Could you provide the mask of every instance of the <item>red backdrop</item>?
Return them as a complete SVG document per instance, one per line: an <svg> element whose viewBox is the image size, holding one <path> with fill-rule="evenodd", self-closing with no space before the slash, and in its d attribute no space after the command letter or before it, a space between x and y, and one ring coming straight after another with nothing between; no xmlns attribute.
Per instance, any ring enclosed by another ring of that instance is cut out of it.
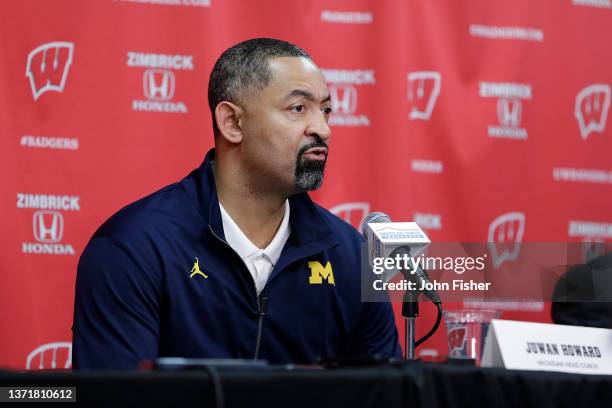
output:
<svg viewBox="0 0 612 408"><path fill-rule="evenodd" d="M295 42L309 51L326 75L334 102L333 135L325 185L313 198L357 226L367 211L385 211L396 220L418 220L433 241L497 241L500 227L522 241L603 241L612 239L612 204L611 129L606 126L612 80L611 7L610 0L491 1L475 0L311 1L307 2L215 0L3 0L0 12L0 156L2 233L0 237L0 366L26 368L69 366L74 279L78 257L95 228L120 207L184 176L200 163L213 141L206 97L208 75L218 55L229 46L246 38L268 36ZM505 317L544 321L549 318L546 304L505 304ZM425 347L425 353L447 354L443 328ZM423 333L432 322L433 308L424 305L418 333Z"/></svg>

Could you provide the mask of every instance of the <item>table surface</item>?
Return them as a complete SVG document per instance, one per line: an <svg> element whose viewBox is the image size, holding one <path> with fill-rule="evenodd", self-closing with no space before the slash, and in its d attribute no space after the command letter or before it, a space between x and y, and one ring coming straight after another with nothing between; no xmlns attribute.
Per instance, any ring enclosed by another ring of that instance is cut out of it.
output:
<svg viewBox="0 0 612 408"><path fill-rule="evenodd" d="M402 365L361 368L312 369L300 368L290 370L273 366L263 369L230 370L219 368L212 373L204 370L172 372L25 372L0 372L0 386L76 386L77 402L65 406L139 406L258 407L437 407L492 406L496 408L509 407L612 407L612 376L586 375L533 371L523 371L411 362Z"/></svg>

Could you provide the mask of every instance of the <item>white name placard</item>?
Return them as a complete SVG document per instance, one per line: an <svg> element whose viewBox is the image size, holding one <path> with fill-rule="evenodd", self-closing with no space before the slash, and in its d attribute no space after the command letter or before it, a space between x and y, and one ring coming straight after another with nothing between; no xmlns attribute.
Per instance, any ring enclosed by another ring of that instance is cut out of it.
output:
<svg viewBox="0 0 612 408"><path fill-rule="evenodd" d="M482 360L482 367L504 367L510 369L549 371L557 371L586 374L612 374L612 330L607 329L561 325L505 320L493 320L486 337Z"/></svg>

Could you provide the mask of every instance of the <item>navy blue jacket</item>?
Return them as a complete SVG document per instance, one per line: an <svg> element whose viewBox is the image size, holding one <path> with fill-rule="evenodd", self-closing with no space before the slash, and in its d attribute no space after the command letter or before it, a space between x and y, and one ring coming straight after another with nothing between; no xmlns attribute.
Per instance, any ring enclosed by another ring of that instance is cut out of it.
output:
<svg viewBox="0 0 612 408"><path fill-rule="evenodd" d="M225 241L212 167L214 149L208 153L203 164L182 180L127 206L114 215L97 230L82 254L78 265L73 328L73 367L79 369L135 369L140 360L166 356L201 358L228 358L265 359L272 363L314 363L318 356L379 354L388 357L400 357L401 353L390 303L361 303L360 298L360 255L361 237L350 225L312 202L306 192L290 197L290 236L261 294L257 295L252 277L241 259ZM202 274L193 273L196 257Z"/></svg>

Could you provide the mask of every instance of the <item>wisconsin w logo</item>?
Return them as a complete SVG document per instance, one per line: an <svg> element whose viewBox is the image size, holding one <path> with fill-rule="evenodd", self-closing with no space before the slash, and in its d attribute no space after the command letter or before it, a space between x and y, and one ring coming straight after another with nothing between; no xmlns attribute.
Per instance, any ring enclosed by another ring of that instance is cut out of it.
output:
<svg viewBox="0 0 612 408"><path fill-rule="evenodd" d="M463 356L466 348L467 340L467 330L465 326L455 326L448 329L449 353L450 356Z"/></svg>
<svg viewBox="0 0 612 408"><path fill-rule="evenodd" d="M410 72L407 77L408 81L408 92L407 96L409 101L412 102L412 109L409 115L411 120L418 119L428 121L431 116L436 103L437 98L440 93L441 85L441 77L440 73L433 71L418 71L416 72Z"/></svg>
<svg viewBox="0 0 612 408"><path fill-rule="evenodd" d="M34 100L37 100L41 95L47 91L63 92L69 69L73 59L74 44L70 42L51 42L42 45L31 51L28 55L26 71L26 76L30 78L30 83Z"/></svg>
<svg viewBox="0 0 612 408"><path fill-rule="evenodd" d="M492 254L495 268L498 268L505 260L514 261L518 258L521 246L522 239L525 228L525 214L521 212L510 212L499 216L490 224L488 234L488 247Z"/></svg>
<svg viewBox="0 0 612 408"><path fill-rule="evenodd" d="M576 98L575 109L575 115L579 126L582 139L586 140L590 133L594 132L603 133L605 129L609 107L611 100L611 89L609 85L605 84L594 84L588 86L579 92Z"/></svg>
<svg viewBox="0 0 612 408"><path fill-rule="evenodd" d="M310 268L311 274L309 278L309 284L313 285L316 284L322 284L324 278L328 284L335 285L335 283L332 266L328 260L324 268L321 263L317 261L312 261L307 263L309 268Z"/></svg>
<svg viewBox="0 0 612 408"><path fill-rule="evenodd" d="M26 362L26 370L61 369L70 369L72 366L72 342L53 342L41 345L28 354Z"/></svg>
<svg viewBox="0 0 612 408"><path fill-rule="evenodd" d="M349 202L337 205L330 209L330 213L331 212L356 228L360 228L361 225L365 217L369 212L370 204L366 202Z"/></svg>

